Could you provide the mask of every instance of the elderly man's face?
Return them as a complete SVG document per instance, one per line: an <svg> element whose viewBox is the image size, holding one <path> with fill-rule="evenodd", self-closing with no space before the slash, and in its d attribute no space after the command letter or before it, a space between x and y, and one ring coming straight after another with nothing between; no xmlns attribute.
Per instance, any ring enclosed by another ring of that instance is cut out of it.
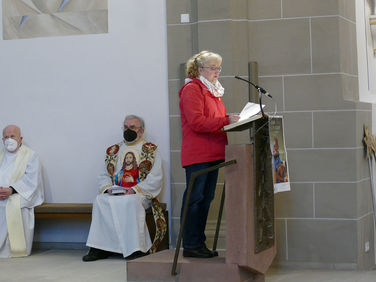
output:
<svg viewBox="0 0 376 282"><path fill-rule="evenodd" d="M3 142L5 142L5 140L9 138L13 139L17 141L17 148L9 152L16 152L19 148L21 144L22 140L20 129L16 126L11 126L13 125L6 127L3 132Z"/></svg>
<svg viewBox="0 0 376 282"><path fill-rule="evenodd" d="M139 120L135 118L131 118L133 119L127 119L124 124L124 130L129 129L130 129L136 132L137 134L137 139L141 138L144 132L144 129L141 128L141 124Z"/></svg>

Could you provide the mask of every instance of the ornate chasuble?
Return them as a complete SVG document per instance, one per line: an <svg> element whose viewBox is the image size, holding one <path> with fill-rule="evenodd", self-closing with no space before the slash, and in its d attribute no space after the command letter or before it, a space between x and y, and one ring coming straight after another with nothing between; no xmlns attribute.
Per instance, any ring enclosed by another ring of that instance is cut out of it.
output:
<svg viewBox="0 0 376 282"><path fill-rule="evenodd" d="M11 257L21 257L27 255L26 242L23 223L20 204L20 194L12 194L8 199L6 206L6 219L11 252ZM32 150L22 144L17 153L17 156L15 162L13 171L11 177L11 185L19 180L24 176L29 159L32 153ZM5 153L4 149L0 153L0 163L2 163Z"/></svg>
<svg viewBox="0 0 376 282"><path fill-rule="evenodd" d="M156 228L156 233L153 242L152 246L148 252L152 253L156 252L164 237L167 230L167 224L159 201L150 194L140 188L136 183L144 181L153 167L157 145L150 142L143 141L144 143L141 149L141 155L137 170L138 170L138 181L133 185L127 186L119 185L119 175L122 171L115 175L117 161L118 159L120 146L122 145L122 142L111 146L106 150L106 155L105 162L107 171L112 180L112 184L114 184L125 187L131 187L139 193L151 198L153 215ZM101 193L106 189L110 187L103 187Z"/></svg>
<svg viewBox="0 0 376 282"><path fill-rule="evenodd" d="M156 145L150 142L145 142L142 147L140 164L138 165L139 171L139 178L141 182L146 178L152 167L154 162L155 154L157 147ZM119 150L122 143L119 143L109 147L106 151L106 157L105 161L108 173L112 178L114 177L116 165L118 157ZM113 182L115 182L113 178Z"/></svg>

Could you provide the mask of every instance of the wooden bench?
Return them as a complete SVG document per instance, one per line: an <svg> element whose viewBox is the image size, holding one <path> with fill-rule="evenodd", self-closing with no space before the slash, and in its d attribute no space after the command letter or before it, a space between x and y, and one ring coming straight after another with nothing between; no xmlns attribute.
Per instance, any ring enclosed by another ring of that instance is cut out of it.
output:
<svg viewBox="0 0 376 282"><path fill-rule="evenodd" d="M92 212L92 203L43 203L43 204L34 208L35 218L40 219L46 218L50 219L65 218L91 218ZM165 203L161 203L164 215L166 219L167 225L167 230L162 242L158 248L158 251L164 250L169 248L168 213ZM155 235L155 224L151 208L146 209L146 221L148 228L152 241Z"/></svg>
<svg viewBox="0 0 376 282"><path fill-rule="evenodd" d="M34 212L36 218L91 218L92 210L92 204L88 203L83 204L79 203L43 203L42 205L35 207Z"/></svg>

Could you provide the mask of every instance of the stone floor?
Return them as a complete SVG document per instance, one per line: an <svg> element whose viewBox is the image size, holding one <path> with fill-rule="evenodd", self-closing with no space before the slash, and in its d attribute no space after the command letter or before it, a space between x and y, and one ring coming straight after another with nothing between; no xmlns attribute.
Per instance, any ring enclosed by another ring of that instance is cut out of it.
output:
<svg viewBox="0 0 376 282"><path fill-rule="evenodd" d="M120 257L112 257L104 260L86 263L82 262L81 258L86 252L82 250L48 250L34 252L30 257L10 259L0 259L0 282L17 282L21 281L36 282L60 282L64 281L75 282L83 282L88 281L92 282L113 281L126 281L126 261ZM278 268L272 268L268 271L265 282L316 282L320 281L331 282L337 281L346 282L370 282L376 281L376 271L325 270L313 270Z"/></svg>
<svg viewBox="0 0 376 282"><path fill-rule="evenodd" d="M268 272L266 278L266 282L333 282L337 281L346 282L367 282L376 281L376 271L366 271L344 270L315 270L293 269L281 269L271 268Z"/></svg>

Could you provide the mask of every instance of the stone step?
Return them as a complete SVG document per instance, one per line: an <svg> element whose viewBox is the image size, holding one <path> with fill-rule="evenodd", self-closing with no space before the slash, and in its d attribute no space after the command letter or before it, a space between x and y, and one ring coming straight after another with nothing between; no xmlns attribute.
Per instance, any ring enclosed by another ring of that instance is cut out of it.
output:
<svg viewBox="0 0 376 282"><path fill-rule="evenodd" d="M191 258L184 258L180 252L176 271L177 275L171 275L172 266L175 253L175 250L165 250L160 252L136 259L135 260L127 261L127 276L128 282L139 281L154 281L152 282L160 281L167 282L171 281L188 282L204 281L207 282L243 282L248 281L261 282L265 282L265 276L262 274L257 274L253 273L248 269L240 267L235 264L226 264L225 252L219 252L219 256L217 257L207 259Z"/></svg>

